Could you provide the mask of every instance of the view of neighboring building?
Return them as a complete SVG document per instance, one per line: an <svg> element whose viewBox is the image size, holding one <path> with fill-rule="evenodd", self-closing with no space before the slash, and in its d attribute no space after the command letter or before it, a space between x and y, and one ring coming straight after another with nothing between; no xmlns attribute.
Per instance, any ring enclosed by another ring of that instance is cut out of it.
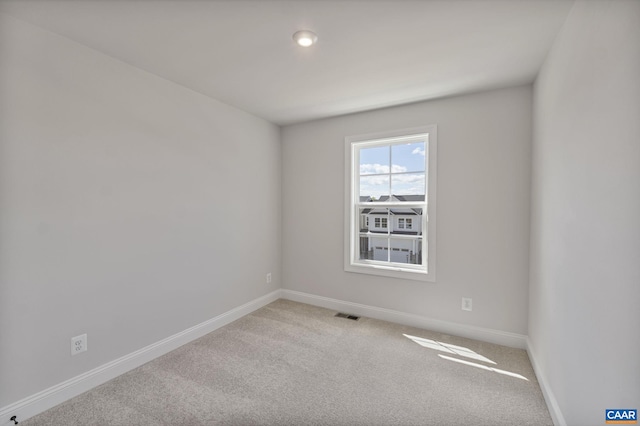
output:
<svg viewBox="0 0 640 426"><path fill-rule="evenodd" d="M377 207L360 209L360 259L412 264L422 264L422 245L421 241L422 229L422 208L386 208ZM360 202L371 202L424 201L424 195L392 195L390 196L382 196L376 200L369 197L362 197Z"/></svg>

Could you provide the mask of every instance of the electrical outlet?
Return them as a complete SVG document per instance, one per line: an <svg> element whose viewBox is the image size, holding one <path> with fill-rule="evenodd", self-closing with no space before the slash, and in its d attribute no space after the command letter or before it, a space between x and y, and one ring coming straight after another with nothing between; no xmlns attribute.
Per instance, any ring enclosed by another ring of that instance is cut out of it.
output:
<svg viewBox="0 0 640 426"><path fill-rule="evenodd" d="M266 283L269 284L272 282L272 275L270 272L266 274Z"/></svg>
<svg viewBox="0 0 640 426"><path fill-rule="evenodd" d="M71 338L71 355L75 355L79 353L87 351L88 347L87 346L87 334L82 335Z"/></svg>
<svg viewBox="0 0 640 426"><path fill-rule="evenodd" d="M472 298L462 298L462 310L468 311L472 311Z"/></svg>

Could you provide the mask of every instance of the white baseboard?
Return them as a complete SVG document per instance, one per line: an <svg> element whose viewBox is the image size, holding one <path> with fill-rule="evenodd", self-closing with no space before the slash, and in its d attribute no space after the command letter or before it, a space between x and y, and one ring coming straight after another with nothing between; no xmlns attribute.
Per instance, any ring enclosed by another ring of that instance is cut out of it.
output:
<svg viewBox="0 0 640 426"><path fill-rule="evenodd" d="M545 376L540 369L536 358L535 351L530 340L527 336L526 342L528 355L535 373L549 411L555 426L568 426L561 411L555 396L550 387Z"/></svg>
<svg viewBox="0 0 640 426"><path fill-rule="evenodd" d="M23 421L110 380L211 332L240 318L280 298L281 289L268 294L160 341L56 385L7 406L0 408L0 425L15 424L9 419L15 415L18 421Z"/></svg>
<svg viewBox="0 0 640 426"><path fill-rule="evenodd" d="M526 349L526 336L519 334L461 324L439 320L393 310L333 299L296 291L283 289L281 297L290 300L313 305L343 312L420 328L501 345L522 349Z"/></svg>

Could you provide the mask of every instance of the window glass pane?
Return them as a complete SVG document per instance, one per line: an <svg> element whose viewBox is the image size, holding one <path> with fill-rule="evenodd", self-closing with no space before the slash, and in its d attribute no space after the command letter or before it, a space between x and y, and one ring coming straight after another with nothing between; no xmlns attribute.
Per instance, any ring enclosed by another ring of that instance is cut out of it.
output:
<svg viewBox="0 0 640 426"><path fill-rule="evenodd" d="M369 260L373 259L373 246L370 246L370 237L360 235L359 240L360 240L359 247L359 260Z"/></svg>
<svg viewBox="0 0 640 426"><path fill-rule="evenodd" d="M373 220L370 220L370 216L369 213L373 210L370 208L360 208L359 211L359 225L360 231L361 233L365 233L369 231L369 225L373 226L374 225Z"/></svg>
<svg viewBox="0 0 640 426"><path fill-rule="evenodd" d="M360 185L359 192L361 201L375 201L380 200L381 197L389 197L389 181L390 183L389 175L377 175L373 176L360 176Z"/></svg>
<svg viewBox="0 0 640 426"><path fill-rule="evenodd" d="M416 172L425 172L425 142L418 142L416 143L393 145L391 148L391 155L393 166L392 171L393 173Z"/></svg>
<svg viewBox="0 0 640 426"><path fill-rule="evenodd" d="M373 227L374 223L373 218L370 218L370 214L373 208L359 208L359 241L358 245L359 249L359 254L358 256L359 260L369 260L373 259L373 249L370 245L370 239L368 235L369 230L369 226Z"/></svg>
<svg viewBox="0 0 640 426"><path fill-rule="evenodd" d="M425 173L407 173L405 174L395 174L391 175L391 193L394 195L425 195Z"/></svg>
<svg viewBox="0 0 640 426"><path fill-rule="evenodd" d="M421 264L422 255L421 250L421 238L398 239L391 238L390 241L391 248L390 255L390 261L392 262L410 264Z"/></svg>
<svg viewBox="0 0 640 426"><path fill-rule="evenodd" d="M369 243L372 250L372 260L388 262L389 252L389 245L388 238L380 236L382 237L370 237L370 241Z"/></svg>
<svg viewBox="0 0 640 426"><path fill-rule="evenodd" d="M390 172L390 151L389 146L380 146L382 147L360 148L360 175L377 174L384 174Z"/></svg>

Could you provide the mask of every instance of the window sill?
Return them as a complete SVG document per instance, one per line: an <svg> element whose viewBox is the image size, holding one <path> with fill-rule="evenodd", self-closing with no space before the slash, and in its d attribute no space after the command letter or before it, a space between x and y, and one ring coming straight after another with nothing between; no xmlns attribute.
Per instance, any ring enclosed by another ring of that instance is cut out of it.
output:
<svg viewBox="0 0 640 426"><path fill-rule="evenodd" d="M435 278L434 274L430 274L422 270L417 270L392 266L372 265L366 265L354 263L349 264L345 264L345 272L368 274L373 275L394 278L426 282L435 282Z"/></svg>

